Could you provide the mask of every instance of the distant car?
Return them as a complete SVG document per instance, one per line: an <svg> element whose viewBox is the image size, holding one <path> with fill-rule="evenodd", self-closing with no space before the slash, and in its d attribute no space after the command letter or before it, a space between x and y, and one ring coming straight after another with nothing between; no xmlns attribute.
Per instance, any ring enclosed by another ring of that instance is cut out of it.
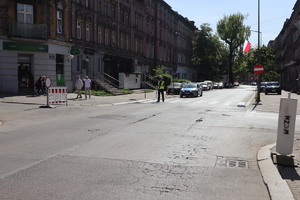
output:
<svg viewBox="0 0 300 200"><path fill-rule="evenodd" d="M223 89L224 87L224 83L223 82L219 82L218 85L219 85L219 89Z"/></svg>
<svg viewBox="0 0 300 200"><path fill-rule="evenodd" d="M215 89L219 89L219 84L217 82L213 82L213 88Z"/></svg>
<svg viewBox="0 0 300 200"><path fill-rule="evenodd" d="M208 90L212 90L213 88L213 82L209 80L206 80L203 82L207 83L208 87Z"/></svg>
<svg viewBox="0 0 300 200"><path fill-rule="evenodd" d="M208 89L208 84L204 82L200 82L199 84L201 85L204 91L207 91Z"/></svg>
<svg viewBox="0 0 300 200"><path fill-rule="evenodd" d="M227 88L232 88L233 86L233 84L229 82L225 83L224 87Z"/></svg>
<svg viewBox="0 0 300 200"><path fill-rule="evenodd" d="M182 83L176 82L172 83L167 87L166 93L169 95L170 94L177 94L177 95L179 94L182 87Z"/></svg>
<svg viewBox="0 0 300 200"><path fill-rule="evenodd" d="M195 97L202 96L203 94L203 88L200 84L194 83L190 83L185 85L181 88L180 93L180 98L181 98L185 96L186 97L190 96Z"/></svg>
<svg viewBox="0 0 300 200"><path fill-rule="evenodd" d="M239 82L235 82L234 81L233 86L239 86Z"/></svg>
<svg viewBox="0 0 300 200"><path fill-rule="evenodd" d="M281 95L281 87L279 83L280 82L274 81L272 82L267 82L266 86L265 87L265 95L268 95L270 93L278 93L276 94Z"/></svg>
<svg viewBox="0 0 300 200"><path fill-rule="evenodd" d="M257 82L251 82L250 85L256 86L257 84Z"/></svg>

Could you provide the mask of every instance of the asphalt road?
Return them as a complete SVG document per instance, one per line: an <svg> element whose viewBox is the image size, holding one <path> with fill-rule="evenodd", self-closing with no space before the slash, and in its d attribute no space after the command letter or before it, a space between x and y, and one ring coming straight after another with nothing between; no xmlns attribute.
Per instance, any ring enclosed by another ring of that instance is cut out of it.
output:
<svg viewBox="0 0 300 200"><path fill-rule="evenodd" d="M262 199L270 199L267 189L263 182L256 160L257 151L264 145L274 142L276 138L277 118L277 113L272 111L263 112L259 109L267 105L258 105L254 108L251 101L255 92L253 87L242 86L238 88L208 91L204 93L203 97L189 98L168 97L164 103L155 103L156 99L143 100L132 103L121 102L113 104L92 104L67 106L60 106L54 109L40 109L33 105L12 104L10 109L6 109L9 104L1 105L1 115L5 123L0 127L0 189L1 199L44 199L102 199L106 200L119 199L188 199ZM274 98L278 96L269 96Z"/></svg>

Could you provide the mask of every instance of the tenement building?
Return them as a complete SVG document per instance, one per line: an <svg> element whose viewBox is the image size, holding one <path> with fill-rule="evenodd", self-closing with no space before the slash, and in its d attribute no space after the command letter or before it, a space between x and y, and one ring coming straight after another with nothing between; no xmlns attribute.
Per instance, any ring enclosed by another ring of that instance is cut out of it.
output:
<svg viewBox="0 0 300 200"><path fill-rule="evenodd" d="M293 92L300 93L300 14L299 16L300 10L300 1L298 0L297 1L294 6L293 11L289 19L286 20L281 31L274 41L270 42L270 46L272 47L275 52L277 60L277 64L275 68L281 75L281 84L283 89Z"/></svg>
<svg viewBox="0 0 300 200"><path fill-rule="evenodd" d="M0 93L34 93L34 82L41 76L49 76L52 81L52 86L67 86L69 91L73 90L75 80L77 75L88 76L93 80L108 77L118 80L120 73L142 73L153 75L153 69L163 64L170 74L177 78L195 79L191 66L192 42L195 29L194 23L173 10L169 5L162 0L7 0L0 2Z"/></svg>

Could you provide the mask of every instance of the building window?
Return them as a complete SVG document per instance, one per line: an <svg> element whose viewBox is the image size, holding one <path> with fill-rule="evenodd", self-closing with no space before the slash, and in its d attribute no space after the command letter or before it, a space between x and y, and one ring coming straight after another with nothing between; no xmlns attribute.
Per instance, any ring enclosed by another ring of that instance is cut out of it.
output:
<svg viewBox="0 0 300 200"><path fill-rule="evenodd" d="M62 11L57 11L57 32L58 34L62 34L62 26L63 22L62 24L63 19L62 15Z"/></svg>
<svg viewBox="0 0 300 200"><path fill-rule="evenodd" d="M116 37L117 37L115 32L113 32L112 35L112 46L115 47L116 47Z"/></svg>
<svg viewBox="0 0 300 200"><path fill-rule="evenodd" d="M107 1L105 1L105 15L110 16L109 6L109 2Z"/></svg>
<svg viewBox="0 0 300 200"><path fill-rule="evenodd" d="M102 42L102 28L100 27L98 27L97 40L97 41L100 45Z"/></svg>
<svg viewBox="0 0 300 200"><path fill-rule="evenodd" d="M86 24L86 41L90 41L90 24Z"/></svg>
<svg viewBox="0 0 300 200"><path fill-rule="evenodd" d="M106 28L105 33L105 45L109 45L109 32Z"/></svg>
<svg viewBox="0 0 300 200"><path fill-rule="evenodd" d="M120 48L123 49L124 49L125 45L124 44L124 34L121 34L120 39Z"/></svg>
<svg viewBox="0 0 300 200"><path fill-rule="evenodd" d="M81 30L82 32L81 27L81 22L79 21L77 21L77 39L81 39L82 37L82 36L81 33L82 35Z"/></svg>
<svg viewBox="0 0 300 200"><path fill-rule="evenodd" d="M64 74L64 55L58 54L56 54L56 74Z"/></svg>
<svg viewBox="0 0 300 200"><path fill-rule="evenodd" d="M24 4L18 3L17 6L17 21L21 23L33 24L33 5Z"/></svg>
<svg viewBox="0 0 300 200"><path fill-rule="evenodd" d="M117 5L113 4L111 6L111 17L115 19L117 18L116 10L117 12L116 7L116 6Z"/></svg>
<svg viewBox="0 0 300 200"><path fill-rule="evenodd" d="M129 38L127 34L125 37L125 49L128 50L129 50Z"/></svg>
<svg viewBox="0 0 300 200"><path fill-rule="evenodd" d="M102 5L100 0L98 3L98 11L101 15L102 11Z"/></svg>

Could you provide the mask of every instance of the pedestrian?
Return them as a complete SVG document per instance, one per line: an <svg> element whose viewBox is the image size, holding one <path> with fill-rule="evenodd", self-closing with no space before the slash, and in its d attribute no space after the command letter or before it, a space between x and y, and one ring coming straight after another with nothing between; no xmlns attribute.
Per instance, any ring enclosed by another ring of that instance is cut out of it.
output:
<svg viewBox="0 0 300 200"><path fill-rule="evenodd" d="M158 97L157 102L160 102L160 95L162 98L163 103L164 101L164 95L165 83L162 77L160 77L158 82L157 85L158 93Z"/></svg>
<svg viewBox="0 0 300 200"><path fill-rule="evenodd" d="M41 87L42 91L42 93L45 97L46 93L46 76L42 76L42 89Z"/></svg>
<svg viewBox="0 0 300 200"><path fill-rule="evenodd" d="M43 87L44 83L43 85L43 79L41 75L39 78L35 83L36 90L36 94L37 96L43 94Z"/></svg>
<svg viewBox="0 0 300 200"><path fill-rule="evenodd" d="M77 95L76 99L81 98L82 98L81 92L82 86L83 88L83 83L79 75L78 74L77 79L75 83L75 87L77 91Z"/></svg>
<svg viewBox="0 0 300 200"><path fill-rule="evenodd" d="M86 78L84 80L85 94L85 99L87 99L87 92L89 95L89 99L91 99L91 81L87 75Z"/></svg>

